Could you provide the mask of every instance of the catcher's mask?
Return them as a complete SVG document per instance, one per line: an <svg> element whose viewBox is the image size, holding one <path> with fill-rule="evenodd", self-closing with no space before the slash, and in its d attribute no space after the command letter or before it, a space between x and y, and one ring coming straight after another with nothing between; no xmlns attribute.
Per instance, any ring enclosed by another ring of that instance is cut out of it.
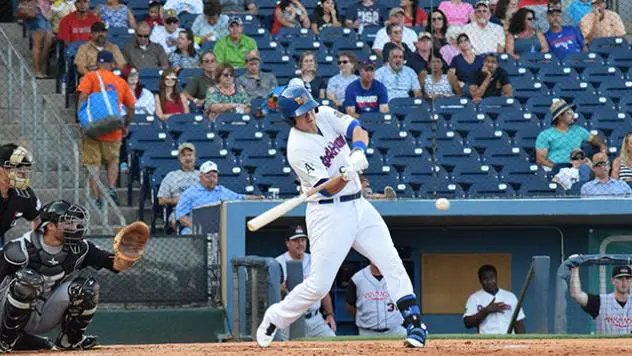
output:
<svg viewBox="0 0 632 356"><path fill-rule="evenodd" d="M42 222L39 227L43 232L45 226L49 223L55 223L59 229L63 230L64 245L68 247L72 253L80 253L80 244L87 229L89 222L89 215L87 210L82 206L62 200L58 200L45 205L41 210L40 215Z"/></svg>
<svg viewBox="0 0 632 356"><path fill-rule="evenodd" d="M2 154L2 166L7 172L9 180L9 187L20 190L26 190L29 186L32 161L32 156L24 147L11 144L1 147L4 151Z"/></svg>

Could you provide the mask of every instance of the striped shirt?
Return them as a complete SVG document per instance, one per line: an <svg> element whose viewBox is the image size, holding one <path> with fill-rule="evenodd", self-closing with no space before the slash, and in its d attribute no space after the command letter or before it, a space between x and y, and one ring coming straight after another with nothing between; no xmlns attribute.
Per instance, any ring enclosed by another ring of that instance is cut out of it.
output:
<svg viewBox="0 0 632 356"><path fill-rule="evenodd" d="M627 166L624 161L620 158L620 166L619 179L623 181L627 180L628 179L632 179L632 167Z"/></svg>
<svg viewBox="0 0 632 356"><path fill-rule="evenodd" d="M609 178L606 183L602 183L599 179L595 179L591 181L585 183L581 188L581 194L583 197L608 196L628 196L632 194L632 190L628 184L620 180Z"/></svg>

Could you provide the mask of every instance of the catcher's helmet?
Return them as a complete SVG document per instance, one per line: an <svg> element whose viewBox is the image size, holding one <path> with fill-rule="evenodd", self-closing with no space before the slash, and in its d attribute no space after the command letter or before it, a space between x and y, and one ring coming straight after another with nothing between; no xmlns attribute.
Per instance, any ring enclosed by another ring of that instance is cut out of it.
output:
<svg viewBox="0 0 632 356"><path fill-rule="evenodd" d="M295 87L289 87L282 91L278 98L278 106L285 119L294 124L294 118L302 115L319 106L318 102L314 100L310 93L303 87L293 86Z"/></svg>
<svg viewBox="0 0 632 356"><path fill-rule="evenodd" d="M79 253L79 243L83 238L84 233L86 232L89 221L89 215L86 209L80 205L74 204L64 200L57 200L47 204L41 209L40 214L41 222L38 227L43 233L46 225L50 223L59 224L63 224L63 228L64 244L70 248L73 253Z"/></svg>
<svg viewBox="0 0 632 356"><path fill-rule="evenodd" d="M15 189L24 190L28 188L30 183L30 169L33 160L31 155L24 147L13 144L7 144L0 147L0 160L1 168L5 169L8 173L9 183L10 187Z"/></svg>

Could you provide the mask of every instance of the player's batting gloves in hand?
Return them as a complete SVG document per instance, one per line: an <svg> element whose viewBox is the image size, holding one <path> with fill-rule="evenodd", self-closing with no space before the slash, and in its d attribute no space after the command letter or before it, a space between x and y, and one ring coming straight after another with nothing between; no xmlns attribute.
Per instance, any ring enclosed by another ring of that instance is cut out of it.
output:
<svg viewBox="0 0 632 356"><path fill-rule="evenodd" d="M363 150L359 149L354 149L351 153L349 157L349 169L353 170L357 172L360 172L368 168L369 165L365 154Z"/></svg>
<svg viewBox="0 0 632 356"><path fill-rule="evenodd" d="M343 170L342 179L347 182L348 182L357 178L355 177L358 177L358 172L356 171L351 167L345 167Z"/></svg>

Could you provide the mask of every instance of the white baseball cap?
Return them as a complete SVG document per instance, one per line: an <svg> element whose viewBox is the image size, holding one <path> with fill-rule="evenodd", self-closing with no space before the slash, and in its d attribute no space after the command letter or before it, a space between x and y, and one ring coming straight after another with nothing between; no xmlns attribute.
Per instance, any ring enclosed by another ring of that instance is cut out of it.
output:
<svg viewBox="0 0 632 356"><path fill-rule="evenodd" d="M216 164L214 162L210 161L205 161L200 167L200 172L203 173L207 173L213 171L218 172L218 168Z"/></svg>

